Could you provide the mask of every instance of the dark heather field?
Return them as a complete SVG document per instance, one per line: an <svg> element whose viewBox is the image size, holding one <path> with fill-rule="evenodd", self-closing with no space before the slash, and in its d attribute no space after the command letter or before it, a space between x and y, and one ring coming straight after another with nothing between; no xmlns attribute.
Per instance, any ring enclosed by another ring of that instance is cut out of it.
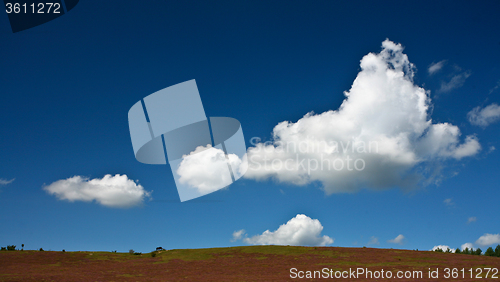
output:
<svg viewBox="0 0 500 282"><path fill-rule="evenodd" d="M493 257L423 251L365 248L313 247L266 246L201 249L169 250L151 253L137 255L126 253L94 252L28 251L0 251L0 281L294 281L334 280L347 281L500 281L500 273L496 273L496 279L491 278L500 267L500 257ZM410 275L415 271L422 271L422 277L396 279L397 271ZM359 269L372 271L374 276L378 274L380 278L376 279L361 274L356 278L353 274ZM445 278L445 268L456 268L455 272L456 278ZM432 272L438 269L438 279L429 278L429 267ZM381 278L382 270L385 278L389 270L393 274L392 279ZM306 278L307 274L313 275L316 270L316 279ZM337 280L334 274L348 276ZM333 278L319 278L333 274ZM305 275L302 279L291 277ZM488 268L492 268L486 278ZM473 276L471 280L471 267Z"/></svg>

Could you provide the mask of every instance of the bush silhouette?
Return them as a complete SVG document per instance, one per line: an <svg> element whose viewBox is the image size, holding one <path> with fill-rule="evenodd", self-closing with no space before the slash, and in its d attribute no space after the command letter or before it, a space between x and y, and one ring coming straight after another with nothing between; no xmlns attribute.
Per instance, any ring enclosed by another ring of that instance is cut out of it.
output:
<svg viewBox="0 0 500 282"><path fill-rule="evenodd" d="M498 257L500 257L500 243L495 249L495 255Z"/></svg>
<svg viewBox="0 0 500 282"><path fill-rule="evenodd" d="M495 253L492 247L490 247L485 251L484 255L487 256L495 256Z"/></svg>
<svg viewBox="0 0 500 282"><path fill-rule="evenodd" d="M15 251L16 249L15 250L16 246L14 245L8 245L7 248L8 251Z"/></svg>

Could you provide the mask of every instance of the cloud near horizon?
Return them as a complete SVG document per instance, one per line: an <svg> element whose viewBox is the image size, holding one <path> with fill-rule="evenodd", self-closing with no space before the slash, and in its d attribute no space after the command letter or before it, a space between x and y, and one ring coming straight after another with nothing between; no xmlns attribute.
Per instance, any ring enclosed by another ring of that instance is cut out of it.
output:
<svg viewBox="0 0 500 282"><path fill-rule="evenodd" d="M367 242L367 245L380 245L380 243L377 237L373 236L371 237L369 242Z"/></svg>
<svg viewBox="0 0 500 282"><path fill-rule="evenodd" d="M469 250L473 249L471 250L475 250L474 245L471 243L466 243L462 244L460 248L462 251L466 248L470 249Z"/></svg>
<svg viewBox="0 0 500 282"><path fill-rule="evenodd" d="M95 201L104 206L118 208L126 208L142 204L145 198L150 198L151 192L145 191L143 187L132 180L128 179L127 175L122 175L116 174L114 177L108 174L101 178L91 179L79 176L75 176L67 179L59 180L43 188L48 194L56 196L60 200L66 200L70 202L78 201L89 202Z"/></svg>
<svg viewBox="0 0 500 282"><path fill-rule="evenodd" d="M454 252L455 254L456 249L450 248L449 246L445 245L436 245L438 246L434 246L431 250L432 251L436 251L434 250L440 249L444 251L445 253L449 248L453 254Z"/></svg>
<svg viewBox="0 0 500 282"><path fill-rule="evenodd" d="M405 238L402 234L400 234L395 238L387 241L388 243L392 243L402 245Z"/></svg>
<svg viewBox="0 0 500 282"><path fill-rule="evenodd" d="M273 140L263 143L254 143L248 150L249 168L244 177L257 180L274 179L280 182L303 185L319 181L326 194L339 193L352 193L364 188L379 190L395 187L410 189L417 187L417 184L437 182L441 177L438 167L444 166L446 160L457 160L477 154L482 148L474 134L462 138L458 127L449 123L433 123L429 113L431 105L430 92L413 83L414 66L403 52L403 46L386 39L382 44L382 50L379 54L371 53L363 57L360 64L361 68L349 91L343 92L346 98L338 109L317 114L310 112L296 122L283 121L273 128Z"/></svg>
<svg viewBox="0 0 500 282"><path fill-rule="evenodd" d="M322 236L320 235L323 229L322 225L317 219L313 219L303 214L298 214L286 223L281 225L277 230L273 231L266 230L260 235L256 235L248 238L244 229L233 232L233 237L232 241L241 240L247 244L258 245L282 245L305 246L325 246L333 243L334 239L326 235Z"/></svg>

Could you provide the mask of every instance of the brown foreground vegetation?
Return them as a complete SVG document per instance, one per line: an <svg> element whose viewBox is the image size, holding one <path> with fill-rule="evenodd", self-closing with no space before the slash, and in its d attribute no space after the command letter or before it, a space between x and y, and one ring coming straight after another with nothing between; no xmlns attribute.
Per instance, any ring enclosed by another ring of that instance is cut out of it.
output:
<svg viewBox="0 0 500 282"><path fill-rule="evenodd" d="M481 276L483 281L500 281L500 273L496 273L497 279L491 279L493 272L489 272L489 279L485 279L486 268L496 268L500 270L500 258L494 257L406 250L365 248L312 247L270 246L250 246L244 247L201 249L169 250L146 254L135 255L127 253L97 252L16 251L0 251L0 281L166 281L279 281L302 280L307 281L320 280L364 281L478 281ZM321 271L325 268L341 272L363 268L373 272L384 270L393 272L393 279L369 279L364 276L335 279L292 279L290 269L297 268L295 272L302 271L305 276L308 271ZM396 271L423 271L423 278L395 279ZM445 268L456 268L459 274L458 278L445 278ZM428 278L429 269L432 271L438 269L439 279ZM470 278L470 268L472 268L474 279ZM482 273L478 274L477 268L482 268ZM461 277L463 268L465 277Z"/></svg>

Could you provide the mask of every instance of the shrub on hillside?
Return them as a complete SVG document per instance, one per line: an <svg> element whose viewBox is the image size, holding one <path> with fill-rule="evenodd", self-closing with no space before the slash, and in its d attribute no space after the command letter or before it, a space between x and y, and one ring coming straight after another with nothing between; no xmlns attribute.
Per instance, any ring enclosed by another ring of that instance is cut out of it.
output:
<svg viewBox="0 0 500 282"><path fill-rule="evenodd" d="M483 255L488 256L495 256L495 252L492 247L489 247L485 252L485 254Z"/></svg>
<svg viewBox="0 0 500 282"><path fill-rule="evenodd" d="M1 247L0 251L1 250L2 251L7 251L7 248L5 247Z"/></svg>
<svg viewBox="0 0 500 282"><path fill-rule="evenodd" d="M16 250L16 246L14 245L8 245L7 248L8 251L15 251Z"/></svg>
<svg viewBox="0 0 500 282"><path fill-rule="evenodd" d="M133 254L136 252L132 249L130 249L129 252L129 254Z"/></svg>

